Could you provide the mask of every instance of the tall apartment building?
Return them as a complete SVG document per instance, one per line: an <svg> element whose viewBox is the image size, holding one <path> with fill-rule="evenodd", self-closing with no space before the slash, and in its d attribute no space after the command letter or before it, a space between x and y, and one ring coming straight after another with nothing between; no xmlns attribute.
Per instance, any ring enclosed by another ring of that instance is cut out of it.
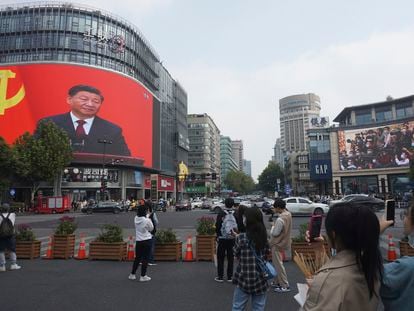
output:
<svg viewBox="0 0 414 311"><path fill-rule="evenodd" d="M297 152L306 150L308 141L306 132L309 128L309 123L312 118L319 117L321 108L319 96L311 93L308 94L292 95L279 100L280 122L280 129L282 150L289 153L292 152Z"/></svg>
<svg viewBox="0 0 414 311"><path fill-rule="evenodd" d="M243 172L247 175L251 177L251 162L252 161L248 160L243 159Z"/></svg>
<svg viewBox="0 0 414 311"><path fill-rule="evenodd" d="M232 142L230 137L226 136L220 136L220 148L221 170L221 182L223 183L224 180L227 175L230 171L236 171L238 170L238 166L234 159L233 160L232 151Z"/></svg>
<svg viewBox="0 0 414 311"><path fill-rule="evenodd" d="M233 158L237 164L238 166L238 170L243 171L243 141L241 140L233 140L232 143L232 152Z"/></svg>
<svg viewBox="0 0 414 311"><path fill-rule="evenodd" d="M219 181L212 176L216 177L221 175L220 152L220 131L210 116L206 114L191 114L187 116L189 143L190 150L188 156L188 166L190 175L195 174L197 180L191 180L186 192L188 193L209 195L217 191L216 184L218 187Z"/></svg>

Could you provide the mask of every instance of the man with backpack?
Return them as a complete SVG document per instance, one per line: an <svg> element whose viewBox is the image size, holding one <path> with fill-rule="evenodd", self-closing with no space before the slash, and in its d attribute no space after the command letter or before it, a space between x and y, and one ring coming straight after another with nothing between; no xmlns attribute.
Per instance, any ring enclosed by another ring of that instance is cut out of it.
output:
<svg viewBox="0 0 414 311"><path fill-rule="evenodd" d="M18 270L22 267L16 264L16 245L14 225L16 216L15 213L10 212L10 208L8 204L3 204L0 214L0 272L6 272L6 266L5 251L9 249L10 255L10 260L11 264L10 266L10 270Z"/></svg>
<svg viewBox="0 0 414 311"><path fill-rule="evenodd" d="M233 249L235 241L235 237L238 232L236 218L235 220L233 207L234 205L234 200L231 198L227 198L225 201L225 206L224 210L221 210L217 216L216 223L216 232L218 244L217 249L217 277L215 277L215 281L219 282L223 282L224 270L224 260L227 256L227 281L232 283L233 269L233 264L234 258Z"/></svg>

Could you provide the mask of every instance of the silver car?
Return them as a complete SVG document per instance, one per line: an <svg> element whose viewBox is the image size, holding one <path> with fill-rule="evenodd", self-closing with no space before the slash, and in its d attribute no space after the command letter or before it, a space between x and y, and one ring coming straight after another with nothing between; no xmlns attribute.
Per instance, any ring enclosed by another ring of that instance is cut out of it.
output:
<svg viewBox="0 0 414 311"><path fill-rule="evenodd" d="M327 204L319 203L315 203L311 201L308 199L300 197L290 197L283 199L286 203L286 209L293 214L309 215L312 214L325 214L329 211L329 207Z"/></svg>

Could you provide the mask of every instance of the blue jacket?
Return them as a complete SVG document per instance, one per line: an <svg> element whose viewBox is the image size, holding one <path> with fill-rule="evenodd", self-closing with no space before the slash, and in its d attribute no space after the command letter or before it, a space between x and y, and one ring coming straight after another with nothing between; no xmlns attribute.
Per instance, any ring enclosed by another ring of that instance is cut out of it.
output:
<svg viewBox="0 0 414 311"><path fill-rule="evenodd" d="M414 310L414 257L405 256L395 261L384 265L384 273L380 293L384 306L385 310L411 311Z"/></svg>

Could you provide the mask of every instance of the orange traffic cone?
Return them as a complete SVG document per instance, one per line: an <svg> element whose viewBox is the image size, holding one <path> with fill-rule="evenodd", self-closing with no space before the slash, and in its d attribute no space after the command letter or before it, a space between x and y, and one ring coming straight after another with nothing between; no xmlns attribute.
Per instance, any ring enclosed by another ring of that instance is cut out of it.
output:
<svg viewBox="0 0 414 311"><path fill-rule="evenodd" d="M86 247L85 243L84 234L82 233L80 237L80 242L78 251L78 255L74 259L81 260L87 259L86 252Z"/></svg>
<svg viewBox="0 0 414 311"><path fill-rule="evenodd" d="M388 249L387 260L389 261L393 261L397 259L396 251L395 248L395 244L392 239L392 235L390 233L388 236L389 240Z"/></svg>
<svg viewBox="0 0 414 311"><path fill-rule="evenodd" d="M46 255L45 255L41 258L46 259L53 259L53 254L52 247L53 243L52 236L49 236L49 239L47 248Z"/></svg>
<svg viewBox="0 0 414 311"><path fill-rule="evenodd" d="M133 261L135 257L134 245L133 241L133 237L131 236L130 235L128 245L127 260L129 261Z"/></svg>
<svg viewBox="0 0 414 311"><path fill-rule="evenodd" d="M193 253L192 248L192 240L191 236L188 236L187 241L186 252L185 256L184 261L189 262L194 261Z"/></svg>

